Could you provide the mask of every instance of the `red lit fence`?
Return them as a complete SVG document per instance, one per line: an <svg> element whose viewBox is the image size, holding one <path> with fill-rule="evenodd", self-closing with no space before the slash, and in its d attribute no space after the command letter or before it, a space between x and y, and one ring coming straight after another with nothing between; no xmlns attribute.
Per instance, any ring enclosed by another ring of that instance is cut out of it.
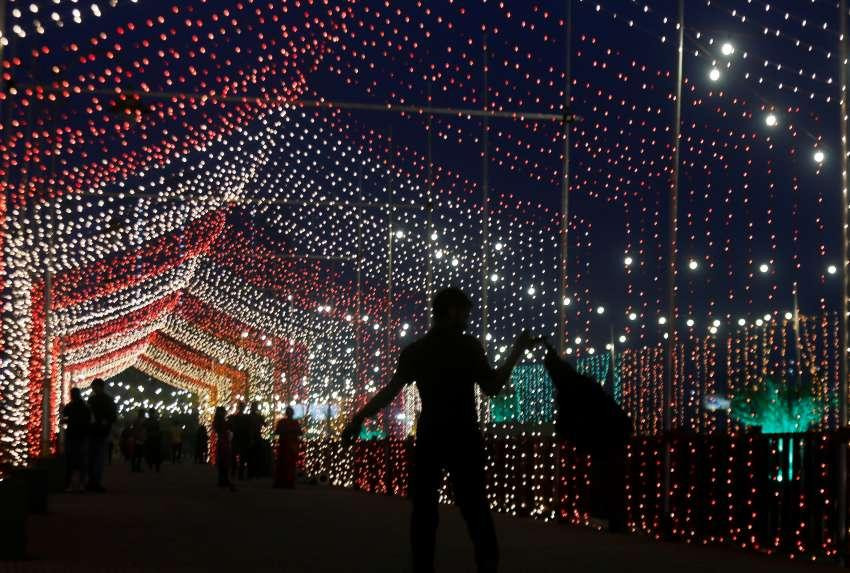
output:
<svg viewBox="0 0 850 573"><path fill-rule="evenodd" d="M695 543L722 543L757 551L810 559L828 559L837 556L835 495L837 483L832 468L836 467L837 442L831 433L811 433L788 436L749 434L701 436L678 435L670 439L671 481L669 521L664 520L664 444L661 437L640 437L630 443L627 482L628 516L631 529L658 538L670 538ZM488 437L488 495L493 509L514 515L581 524L589 524L590 460L571 447L546 436ZM353 487L367 492L405 496L412 467L413 440L380 440L343 446L337 441L306 442L303 469L307 475L344 487ZM444 486L443 499L450 502L450 492Z"/></svg>

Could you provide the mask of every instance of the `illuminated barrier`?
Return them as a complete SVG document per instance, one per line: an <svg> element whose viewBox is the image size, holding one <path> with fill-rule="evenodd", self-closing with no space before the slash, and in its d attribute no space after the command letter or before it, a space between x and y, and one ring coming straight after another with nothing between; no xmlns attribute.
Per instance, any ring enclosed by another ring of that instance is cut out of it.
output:
<svg viewBox="0 0 850 573"><path fill-rule="evenodd" d="M838 554L836 534L836 479L831 469L837 454L835 434L815 432L790 435L764 435L753 433L708 436L678 435L671 438L670 450L673 467L670 531L666 532L662 513L663 441L661 437L638 437L630 443L627 475L627 511L630 530L659 539L669 537L695 544L725 544L764 553L813 560L834 559ZM487 493L492 509L509 514L585 525L589 523L590 459L577 453L574 448L547 436L526 434L508 437L486 436L485 445L488 454ZM379 494L406 496L412 468L414 440L390 440L359 441L349 446L330 440L304 441L300 465L306 475L337 485ZM445 480L440 500L451 503L451 494Z"/></svg>

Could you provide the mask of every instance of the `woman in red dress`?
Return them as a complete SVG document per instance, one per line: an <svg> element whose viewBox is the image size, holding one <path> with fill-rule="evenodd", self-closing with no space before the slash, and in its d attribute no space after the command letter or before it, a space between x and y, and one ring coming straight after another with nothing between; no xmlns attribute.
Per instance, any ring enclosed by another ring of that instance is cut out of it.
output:
<svg viewBox="0 0 850 573"><path fill-rule="evenodd" d="M302 432L299 423L294 418L294 410L290 407L286 407L284 417L278 422L275 431L278 438L277 459L277 464L274 481L274 487L293 489L295 485L296 471L299 447L299 439Z"/></svg>

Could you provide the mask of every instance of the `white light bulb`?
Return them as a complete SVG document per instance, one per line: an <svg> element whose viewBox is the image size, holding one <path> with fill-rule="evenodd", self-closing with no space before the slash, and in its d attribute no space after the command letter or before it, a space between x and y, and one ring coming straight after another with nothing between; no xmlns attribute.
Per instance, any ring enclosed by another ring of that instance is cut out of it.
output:
<svg viewBox="0 0 850 573"><path fill-rule="evenodd" d="M633 258L630 256L626 256L624 260L624 263L626 267L631 266L633 262Z"/></svg>
<svg viewBox="0 0 850 573"><path fill-rule="evenodd" d="M624 335L620 335L619 339L618 339L620 343L624 343L627 341L627 337Z"/></svg>
<svg viewBox="0 0 850 573"><path fill-rule="evenodd" d="M499 278L499 275L495 273L492 273L490 277L491 282L498 282Z"/></svg>
<svg viewBox="0 0 850 573"><path fill-rule="evenodd" d="M715 82L719 80L721 76L720 70L716 68L712 68L710 71L708 76L711 81Z"/></svg>
<svg viewBox="0 0 850 573"><path fill-rule="evenodd" d="M825 160L825 153L821 150L816 150L813 157L815 162L819 164L822 164Z"/></svg>
<svg viewBox="0 0 850 573"><path fill-rule="evenodd" d="M730 56L734 54L735 50L734 46L729 42L725 42L721 47L721 53L725 56Z"/></svg>
<svg viewBox="0 0 850 573"><path fill-rule="evenodd" d="M827 272L832 275L836 274L838 269L836 265L829 265L827 269Z"/></svg>
<svg viewBox="0 0 850 573"><path fill-rule="evenodd" d="M688 262L688 266L690 270L694 270L698 269L699 265L698 261L692 259Z"/></svg>
<svg viewBox="0 0 850 573"><path fill-rule="evenodd" d="M786 313L785 311L784 318L787 320L792 320L793 318L793 313L789 311L787 311Z"/></svg>
<svg viewBox="0 0 850 573"><path fill-rule="evenodd" d="M606 309L602 306L598 306L596 310L597 314L601 315L604 314L605 310Z"/></svg>
<svg viewBox="0 0 850 573"><path fill-rule="evenodd" d="M663 325L667 323L667 318L663 316L662 316L658 318L658 324Z"/></svg>
<svg viewBox="0 0 850 573"><path fill-rule="evenodd" d="M715 327L719 327L721 326L721 322L719 319L715 319L712 321L712 325Z"/></svg>
<svg viewBox="0 0 850 573"><path fill-rule="evenodd" d="M629 313L628 317L630 321L634 321L637 320L638 316L635 312L630 312L632 313Z"/></svg>
<svg viewBox="0 0 850 573"><path fill-rule="evenodd" d="M536 290L534 286L530 286L527 290L528 295L533 296L536 294Z"/></svg>
<svg viewBox="0 0 850 573"><path fill-rule="evenodd" d="M695 321L691 318L689 318L688 320L687 318L686 325L689 327L693 327L695 323Z"/></svg>
<svg viewBox="0 0 850 573"><path fill-rule="evenodd" d="M739 326L745 326L746 324L746 319L742 318L740 318L737 323L738 323Z"/></svg>
<svg viewBox="0 0 850 573"><path fill-rule="evenodd" d="M768 264L766 263L762 263L759 267L759 271L763 274L769 272L770 268Z"/></svg>
<svg viewBox="0 0 850 573"><path fill-rule="evenodd" d="M582 338L581 337L577 337L574 339L574 343L577 345L581 344L582 340Z"/></svg>
<svg viewBox="0 0 850 573"><path fill-rule="evenodd" d="M772 113L769 113L765 118L765 122L768 127L775 127L778 123L778 119L776 115Z"/></svg>

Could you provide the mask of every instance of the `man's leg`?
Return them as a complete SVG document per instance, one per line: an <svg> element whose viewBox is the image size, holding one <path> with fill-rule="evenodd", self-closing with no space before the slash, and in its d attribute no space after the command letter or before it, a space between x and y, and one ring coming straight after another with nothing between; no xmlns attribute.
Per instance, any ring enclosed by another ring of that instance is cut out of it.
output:
<svg viewBox="0 0 850 573"><path fill-rule="evenodd" d="M90 441L90 461L89 484L91 489L98 489L102 487L102 481L105 453L105 439L97 437L92 437Z"/></svg>
<svg viewBox="0 0 850 573"><path fill-rule="evenodd" d="M454 492L456 503L466 523L474 548L476 561L479 573L491 573L497 571L499 559L498 542L486 494L486 480L484 472L484 454L480 436L477 436L468 443L454 444L448 468Z"/></svg>
<svg viewBox="0 0 850 573"><path fill-rule="evenodd" d="M592 456L592 473L591 477L593 505L598 508L601 516L607 518L609 522L609 531L619 533L627 532L626 499L625 489L626 485L626 458L625 445L603 449Z"/></svg>
<svg viewBox="0 0 850 573"><path fill-rule="evenodd" d="M436 537L436 531L439 519L438 510L438 491L441 474L440 460L434 445L430 445L420 440L416 446L414 475L411 486L412 513L411 518L411 543L413 567L414 573L432 573L434 569L434 560Z"/></svg>

